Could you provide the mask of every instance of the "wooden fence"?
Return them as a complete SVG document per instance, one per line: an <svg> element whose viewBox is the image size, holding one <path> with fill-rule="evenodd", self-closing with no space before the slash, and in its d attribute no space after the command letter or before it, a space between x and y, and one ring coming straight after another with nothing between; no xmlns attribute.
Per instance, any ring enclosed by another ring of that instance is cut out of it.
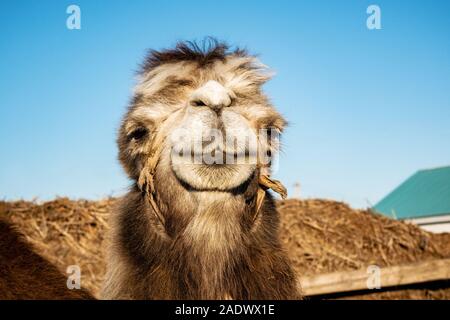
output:
<svg viewBox="0 0 450 320"><path fill-rule="evenodd" d="M450 259L442 259L440 260L434 260L405 265L380 268L378 273L380 285L382 289L391 287L415 284L441 280L446 280L450 279ZM362 269L362 270L343 272L338 272L307 277L301 277L300 282L302 290L305 296L323 295L371 289L373 277L377 277L377 274L373 273L377 269Z"/></svg>

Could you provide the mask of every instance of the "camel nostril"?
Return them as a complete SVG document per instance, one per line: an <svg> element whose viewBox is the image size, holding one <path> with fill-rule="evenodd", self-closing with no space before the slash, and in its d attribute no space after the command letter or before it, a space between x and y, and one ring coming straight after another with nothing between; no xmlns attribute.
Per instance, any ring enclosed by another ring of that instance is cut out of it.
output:
<svg viewBox="0 0 450 320"><path fill-rule="evenodd" d="M192 102L191 100L191 105L197 107L201 107L208 106L201 100L193 100Z"/></svg>
<svg viewBox="0 0 450 320"><path fill-rule="evenodd" d="M226 88L222 85L216 81L210 80L202 86L194 91L190 97L189 105L195 107L208 107L216 111L221 110L222 108L230 106L235 95L234 95L232 91Z"/></svg>

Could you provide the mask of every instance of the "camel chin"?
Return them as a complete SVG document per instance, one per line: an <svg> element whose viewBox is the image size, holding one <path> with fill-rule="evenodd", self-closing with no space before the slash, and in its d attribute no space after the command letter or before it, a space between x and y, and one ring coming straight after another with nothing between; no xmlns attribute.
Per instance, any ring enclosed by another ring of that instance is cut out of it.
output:
<svg viewBox="0 0 450 320"><path fill-rule="evenodd" d="M252 164L223 164L219 165L193 164L189 164L172 162L172 169L176 177L182 182L190 186L192 189L205 191L209 190L228 191L236 188L240 186L250 179L256 169L256 166Z"/></svg>

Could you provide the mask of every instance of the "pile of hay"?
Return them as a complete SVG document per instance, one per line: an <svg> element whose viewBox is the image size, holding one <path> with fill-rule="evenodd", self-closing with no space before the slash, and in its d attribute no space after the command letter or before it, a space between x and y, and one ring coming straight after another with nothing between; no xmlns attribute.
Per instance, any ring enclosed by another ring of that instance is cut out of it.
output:
<svg viewBox="0 0 450 320"><path fill-rule="evenodd" d="M0 202L0 217L5 216L20 228L27 240L33 244L37 252L54 264L64 273L69 265L78 265L81 270L81 285L90 291L94 296L98 296L99 290L105 271L105 261L103 247L104 241L108 227L107 221L114 199L107 199L95 202L91 201L73 201L66 198L60 198L56 200L40 204L33 202L20 201L12 202Z"/></svg>
<svg viewBox="0 0 450 320"><path fill-rule="evenodd" d="M324 200L287 200L278 202L278 206L281 216L281 238L298 273L305 276L340 271L347 271L365 268L370 265L376 265L381 267L405 264L421 261L450 257L450 233L436 234L427 232L412 224L394 220L367 210L353 210L346 203ZM357 298L372 299L450 299L450 282L444 289L435 287L435 284L417 289L410 289L373 293Z"/></svg>
<svg viewBox="0 0 450 320"><path fill-rule="evenodd" d="M430 234L410 224L390 219L362 210L354 210L343 203L324 200L288 200L278 202L281 218L281 239L299 275L312 275L331 272L360 269L374 263L381 267L431 259L450 257L450 234ZM64 273L68 265L79 265L82 272L82 285L97 296L105 270L104 253L105 237L108 227L107 220L115 200L112 198L99 201L73 201L66 198L60 198L53 201L41 203L21 201L11 202L0 202L0 216L5 216L18 226L40 254L48 259ZM412 289L390 292L374 293L360 298L450 298L450 283L448 288L428 288Z"/></svg>

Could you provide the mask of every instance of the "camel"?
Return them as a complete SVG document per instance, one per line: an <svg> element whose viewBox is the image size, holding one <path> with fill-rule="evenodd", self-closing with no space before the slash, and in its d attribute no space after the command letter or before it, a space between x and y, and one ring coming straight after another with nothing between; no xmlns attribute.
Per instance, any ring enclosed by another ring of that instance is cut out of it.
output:
<svg viewBox="0 0 450 320"><path fill-rule="evenodd" d="M85 290L68 289L67 284L67 279L55 266L35 252L30 244L26 241L22 235L12 224L5 220L0 219L0 300L31 299L47 300L54 299L95 299Z"/></svg>
<svg viewBox="0 0 450 320"><path fill-rule="evenodd" d="M121 198L111 218L106 278L102 290L103 299L299 299L301 295L293 269L278 239L279 220L273 197L267 189L272 189L285 197L286 190L279 181L270 178L271 160L278 150L278 136L287 123L271 104L261 88L271 77L267 67L258 61L256 57L240 49L231 50L226 44L211 39L200 44L193 42L180 42L174 48L160 51L152 50L143 63L129 108L123 118L118 135L119 160L132 182L129 192Z"/></svg>

